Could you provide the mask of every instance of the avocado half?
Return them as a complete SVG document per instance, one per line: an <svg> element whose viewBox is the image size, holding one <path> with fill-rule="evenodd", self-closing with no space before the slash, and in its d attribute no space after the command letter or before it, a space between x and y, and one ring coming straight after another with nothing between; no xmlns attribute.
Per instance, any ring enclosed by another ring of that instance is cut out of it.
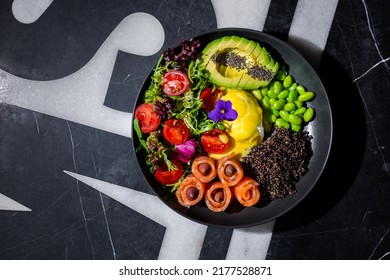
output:
<svg viewBox="0 0 390 280"><path fill-rule="evenodd" d="M224 36L209 43L202 52L202 62L206 70L209 74L209 78L215 85L230 88L252 90L260 87L267 86L274 77L279 68L279 63L272 58L265 48L261 47L258 43L243 37L233 36Z"/></svg>

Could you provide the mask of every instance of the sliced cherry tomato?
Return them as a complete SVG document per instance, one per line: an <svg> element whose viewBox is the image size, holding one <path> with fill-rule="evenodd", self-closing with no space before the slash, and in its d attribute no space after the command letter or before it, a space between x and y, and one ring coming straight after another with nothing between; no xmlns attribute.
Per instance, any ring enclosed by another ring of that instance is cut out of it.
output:
<svg viewBox="0 0 390 280"><path fill-rule="evenodd" d="M210 153L216 153L214 154L222 153L230 146L229 137L227 133L221 130L217 129L213 129L211 130L203 133L201 137L201 144L205 152Z"/></svg>
<svg viewBox="0 0 390 280"><path fill-rule="evenodd" d="M174 70L167 72L162 78L162 91L166 94L170 96L176 96L181 94L185 92L187 89L190 83L188 78L186 74L182 72Z"/></svg>
<svg viewBox="0 0 390 280"><path fill-rule="evenodd" d="M178 145L184 143L187 139L189 136L189 130L185 123L182 120L178 119L170 119L164 122L162 132L165 139L170 143L174 145Z"/></svg>
<svg viewBox="0 0 390 280"><path fill-rule="evenodd" d="M202 103L202 108L207 112L209 112L213 110L214 109L217 102L222 96L223 94L221 90L217 89L216 88L213 92L211 87L205 89L201 92L200 97L202 99L203 105Z"/></svg>
<svg viewBox="0 0 390 280"><path fill-rule="evenodd" d="M178 160L172 159L169 161L177 168L173 170L168 170L168 166L165 162L158 168L154 176L161 184L167 185L171 185L177 182L182 176L184 172L183 173L183 168L181 163Z"/></svg>
<svg viewBox="0 0 390 280"><path fill-rule="evenodd" d="M137 108L135 112L135 116L139 121L139 125L143 133L148 133L154 131L159 126L160 122L160 118L158 114L155 111L153 104L148 103L144 103L137 107Z"/></svg>

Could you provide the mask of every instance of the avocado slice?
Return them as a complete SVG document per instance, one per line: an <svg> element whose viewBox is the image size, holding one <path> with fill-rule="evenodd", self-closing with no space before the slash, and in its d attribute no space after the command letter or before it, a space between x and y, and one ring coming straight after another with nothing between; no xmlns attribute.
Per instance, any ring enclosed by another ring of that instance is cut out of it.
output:
<svg viewBox="0 0 390 280"><path fill-rule="evenodd" d="M265 48L261 47L259 43L243 37L235 36L224 36L209 43L204 49L202 53L202 63L209 75L209 79L216 85L225 87L251 90L268 85L279 69L279 63L273 60L271 56Z"/></svg>

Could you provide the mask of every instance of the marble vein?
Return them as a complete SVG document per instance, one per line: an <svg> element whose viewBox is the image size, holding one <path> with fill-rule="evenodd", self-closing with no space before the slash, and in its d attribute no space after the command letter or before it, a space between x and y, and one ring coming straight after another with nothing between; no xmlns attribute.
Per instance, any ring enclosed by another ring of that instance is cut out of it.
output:
<svg viewBox="0 0 390 280"><path fill-rule="evenodd" d="M106 209L104 204L103 197L101 192L99 192L99 196L103 211L103 213L106 225L107 232L109 239L110 244L113 252L113 256L116 261L117 257L116 259L116 253L112 238L107 216L106 213ZM98 176L95 160L92 152L91 155L94 168L96 179Z"/></svg>
<svg viewBox="0 0 390 280"><path fill-rule="evenodd" d="M390 255L390 252L386 252L384 255L379 258L379 260L385 259L384 258L388 255Z"/></svg>
<svg viewBox="0 0 390 280"><path fill-rule="evenodd" d="M380 50L379 45L377 41L376 37L372 29L372 24L370 18L369 12L367 7L366 2L365 0L362 0L363 6L364 4L365 14L367 19L367 23L371 36L374 41L375 47L382 61L384 61L384 59ZM390 69L385 60L386 69L387 67L388 71Z"/></svg>
<svg viewBox="0 0 390 280"><path fill-rule="evenodd" d="M203 243L207 228L206 226L193 222L181 216L169 208L155 196L144 193L89 177L64 170L66 174L101 192L152 220L166 227L165 233L159 254L158 259L198 259Z"/></svg>
<svg viewBox="0 0 390 280"><path fill-rule="evenodd" d="M381 64L384 63L386 64L387 61L390 60L390 57L389 57L385 59L383 59L375 64L371 67L365 72L361 75L355 78L352 82L354 83L359 80L365 76L374 69Z"/></svg>
<svg viewBox="0 0 390 280"><path fill-rule="evenodd" d="M390 229L390 228L389 228L380 239L378 243L377 243L368 259L370 260L379 246L387 235L389 233ZM383 255L382 258L384 257Z"/></svg>
<svg viewBox="0 0 390 280"><path fill-rule="evenodd" d="M37 131L39 135L40 131L40 130L38 121L36 115L36 114L33 110L33 114L36 125Z"/></svg>
<svg viewBox="0 0 390 280"><path fill-rule="evenodd" d="M76 186L78 194L81 210L84 221L84 223L88 239L91 246L92 253L93 257L94 260L95 258L94 248L91 239L87 222L86 216L82 199L79 185L78 180L76 180ZM73 165L74 165L75 172L77 172L77 167L75 157L75 149L72 131L70 126L69 121L66 121L69 132L72 150Z"/></svg>
<svg viewBox="0 0 390 280"><path fill-rule="evenodd" d="M25 224L19 228L15 229L11 235L0 242L0 245L4 244L6 242L16 235L18 233L35 222L40 217L50 209L60 200L68 193L69 193L71 189L69 189L66 191L57 198L47 207L39 213L29 222Z"/></svg>
<svg viewBox="0 0 390 280"><path fill-rule="evenodd" d="M368 211L364 214L362 222L364 222L367 216L368 215L374 212L373 210L370 210Z"/></svg>

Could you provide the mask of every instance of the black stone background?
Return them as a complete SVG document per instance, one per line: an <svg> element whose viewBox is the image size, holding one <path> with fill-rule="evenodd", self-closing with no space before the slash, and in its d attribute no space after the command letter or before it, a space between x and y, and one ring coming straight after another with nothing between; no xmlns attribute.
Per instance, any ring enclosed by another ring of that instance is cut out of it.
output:
<svg viewBox="0 0 390 280"><path fill-rule="evenodd" d="M333 110L334 124L334 140L328 166L313 192L296 208L277 220L267 257L273 259L390 259L390 214L389 129L389 62L380 64L359 80L352 82L381 60L375 44L379 46L383 58L389 58L389 39L390 23L388 1L365 1L369 12L371 28L376 38L375 42L369 30L363 1L340 0L320 66L319 73L327 89ZM0 211L0 259L113 259L113 253L107 232L102 203L105 207L117 259L157 259L165 228L114 200L80 183L63 173L64 169L74 171L69 129L74 137L77 173L151 194L142 178L134 172L130 141L126 138L42 114L0 103L0 192L31 208L32 212ZM3 0L0 5L0 68L19 77L37 80L50 80L64 77L78 70L89 61L110 33L126 15L136 12L150 13L162 23L165 31L164 49L181 41L216 27L215 13L210 1L92 0L56 0L37 22L27 25L16 22L11 12L12 0ZM159 55L141 57L119 51L104 105L130 113L135 95ZM286 40L297 1L274 1L271 4L264 31ZM200 257L204 259L225 259L232 231L209 227ZM79 191L83 203L90 236L86 235L84 218L80 209ZM126 81L125 77L130 73L139 79ZM40 126L38 134L34 114Z"/></svg>

